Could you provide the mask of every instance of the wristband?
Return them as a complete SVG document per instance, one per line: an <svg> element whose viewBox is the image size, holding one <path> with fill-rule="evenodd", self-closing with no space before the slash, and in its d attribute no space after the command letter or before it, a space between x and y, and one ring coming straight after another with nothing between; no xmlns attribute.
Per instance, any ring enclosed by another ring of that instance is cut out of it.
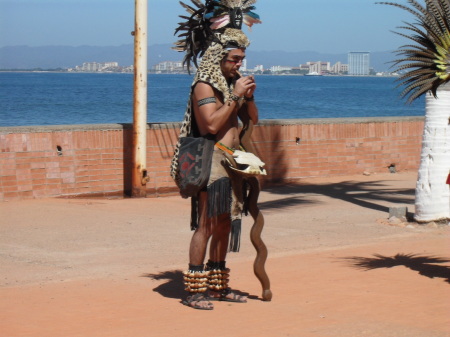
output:
<svg viewBox="0 0 450 337"><path fill-rule="evenodd" d="M239 101L240 97L237 95L231 92L229 98L230 100L235 101Z"/></svg>
<svg viewBox="0 0 450 337"><path fill-rule="evenodd" d="M228 105L231 105L231 102L238 102L240 99L241 98L232 92L230 92L228 101Z"/></svg>

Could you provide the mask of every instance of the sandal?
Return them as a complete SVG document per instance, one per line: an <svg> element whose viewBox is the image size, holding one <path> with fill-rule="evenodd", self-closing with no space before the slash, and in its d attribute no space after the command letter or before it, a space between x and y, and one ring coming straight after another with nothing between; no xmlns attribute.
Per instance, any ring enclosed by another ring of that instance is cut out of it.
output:
<svg viewBox="0 0 450 337"><path fill-rule="evenodd" d="M186 300L182 301L183 304L192 308L200 310L213 310L213 304L209 301L210 299L211 298L207 297L202 293L197 293L187 297ZM204 306L200 305L200 302L206 302L208 306Z"/></svg>
<svg viewBox="0 0 450 337"><path fill-rule="evenodd" d="M239 303L246 303L247 301L247 297L245 296L240 295L234 292L229 288L228 288L220 292L219 292L217 297L211 296L210 295L208 299L211 301L221 301Z"/></svg>

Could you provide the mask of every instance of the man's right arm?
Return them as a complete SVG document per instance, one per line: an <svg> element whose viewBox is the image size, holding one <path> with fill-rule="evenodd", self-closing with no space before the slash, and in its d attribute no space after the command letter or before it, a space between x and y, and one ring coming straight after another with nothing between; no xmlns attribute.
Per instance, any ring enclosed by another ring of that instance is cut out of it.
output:
<svg viewBox="0 0 450 337"><path fill-rule="evenodd" d="M237 103L236 101L229 101L224 104L220 101L218 96L213 88L208 83L200 82L194 87L193 100L194 110L198 127L199 127L201 133L208 134L206 133L216 134L220 131L231 117L235 114ZM216 102L207 98L216 98ZM200 105L199 102L203 102Z"/></svg>

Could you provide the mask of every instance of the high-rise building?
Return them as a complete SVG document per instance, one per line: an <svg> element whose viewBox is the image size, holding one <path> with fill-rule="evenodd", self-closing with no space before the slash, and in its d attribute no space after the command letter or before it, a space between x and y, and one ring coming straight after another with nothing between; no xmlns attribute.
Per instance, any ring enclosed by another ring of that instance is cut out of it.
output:
<svg viewBox="0 0 450 337"><path fill-rule="evenodd" d="M252 70L255 72L259 71L262 72L264 71L264 66L262 65L256 65L254 69Z"/></svg>
<svg viewBox="0 0 450 337"><path fill-rule="evenodd" d="M247 59L244 59L240 68L241 71L247 71Z"/></svg>
<svg viewBox="0 0 450 337"><path fill-rule="evenodd" d="M368 52L349 52L348 55L348 68L349 66L348 74L351 75L355 75L360 76L365 75L369 75L370 67L370 53Z"/></svg>
<svg viewBox="0 0 450 337"><path fill-rule="evenodd" d="M331 71L334 73L339 74L347 73L348 75L348 64L342 64L342 63L338 61L331 67Z"/></svg>
<svg viewBox="0 0 450 337"><path fill-rule="evenodd" d="M309 67L309 73L314 73L321 74L329 72L331 68L330 62L326 62L318 61L316 62L307 62L307 64Z"/></svg>

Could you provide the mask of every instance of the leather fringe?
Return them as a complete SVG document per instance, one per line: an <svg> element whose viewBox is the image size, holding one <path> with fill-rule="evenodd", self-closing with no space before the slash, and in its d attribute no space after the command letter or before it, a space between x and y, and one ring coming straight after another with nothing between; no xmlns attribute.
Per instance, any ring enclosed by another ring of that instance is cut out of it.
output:
<svg viewBox="0 0 450 337"><path fill-rule="evenodd" d="M243 182L243 212L245 216L248 216L249 212L249 200L250 186L246 179Z"/></svg>
<svg viewBox="0 0 450 337"><path fill-rule="evenodd" d="M237 219L232 221L231 226L230 240L229 251L232 252L239 252L240 247L240 243L241 231L242 223L241 219Z"/></svg>
<svg viewBox="0 0 450 337"><path fill-rule="evenodd" d="M224 177L217 180L211 184L207 187L208 203L208 217L210 218L227 213L230 213L231 209L231 183L230 178Z"/></svg>
<svg viewBox="0 0 450 337"><path fill-rule="evenodd" d="M198 210L198 197L191 197L191 220L190 227L191 225L191 230L195 230L199 227Z"/></svg>

